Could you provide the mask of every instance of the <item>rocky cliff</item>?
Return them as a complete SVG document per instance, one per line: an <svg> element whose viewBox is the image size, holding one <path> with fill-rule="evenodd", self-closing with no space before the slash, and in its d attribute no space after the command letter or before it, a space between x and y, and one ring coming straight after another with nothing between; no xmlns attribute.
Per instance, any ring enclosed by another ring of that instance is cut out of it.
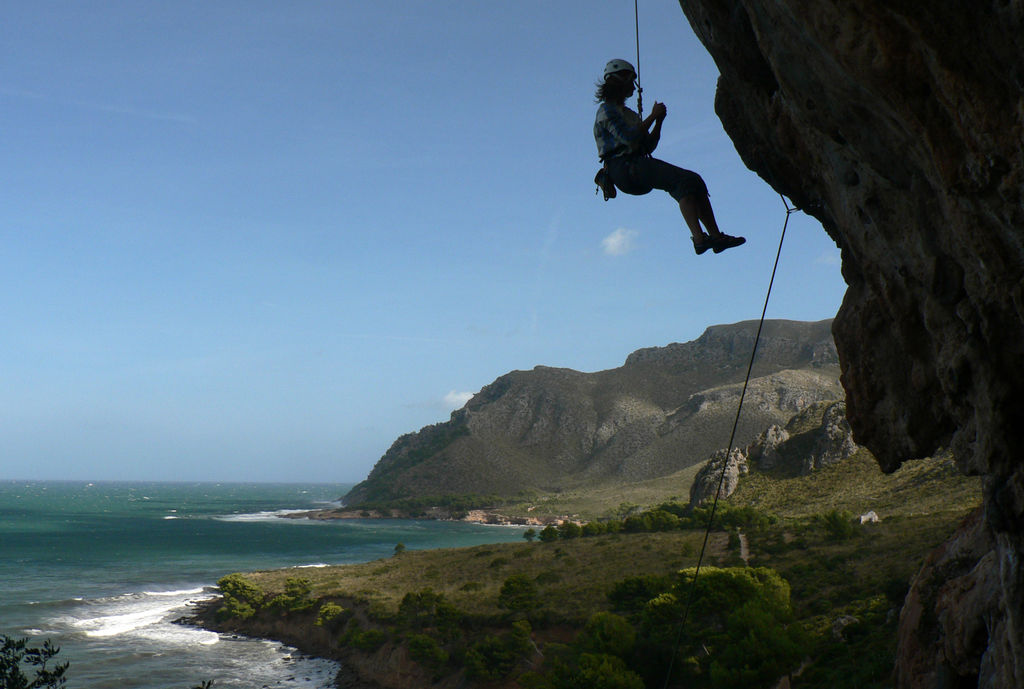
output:
<svg viewBox="0 0 1024 689"><path fill-rule="evenodd" d="M546 491L659 478L700 462L728 440L758 322L710 327L697 341L635 351L620 368L592 373L544 367L508 373L482 389L447 421L398 438L365 480L344 497L349 506L408 497L453 494L493 494L509 496L524 490ZM783 423L810 403L842 398L838 380L838 360L831 340L830 322L769 321L765 324L739 430L738 440L745 443L770 424Z"/></svg>
<svg viewBox="0 0 1024 689"><path fill-rule="evenodd" d="M842 249L842 270L849 287L833 328L840 357L849 417L857 441L869 448L885 471L949 446L963 472L985 476L985 507L980 539L991 543L991 553L977 559L977 580L997 583L988 593L953 598L929 631L933 640L902 646L896 679L899 687L977 686L1020 687L1024 684L1024 470L1019 450L1024 440L1024 198L1024 3L1018 0L907 2L860 0L680 0L687 19L721 70L715 109L746 165L821 223ZM942 670L926 675L914 670L930 664Z"/></svg>
<svg viewBox="0 0 1024 689"><path fill-rule="evenodd" d="M846 406L843 401L814 403L791 418L785 426L774 424L769 427L747 446L732 449L727 462L725 448L716 451L696 475L690 490L690 503L696 505L713 501L721 483L720 499L728 498L735 490L741 478L752 468L778 476L800 476L849 458L858 449L845 415Z"/></svg>

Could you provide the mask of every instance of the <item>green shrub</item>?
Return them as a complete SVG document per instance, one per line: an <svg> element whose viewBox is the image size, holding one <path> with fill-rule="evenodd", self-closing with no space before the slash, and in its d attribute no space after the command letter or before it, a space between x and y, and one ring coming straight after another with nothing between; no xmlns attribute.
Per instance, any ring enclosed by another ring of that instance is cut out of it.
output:
<svg viewBox="0 0 1024 689"><path fill-rule="evenodd" d="M358 623L353 620L350 624L346 632L340 640L341 644L369 652L375 651L378 648L387 640L387 635L384 631L377 629L362 629Z"/></svg>
<svg viewBox="0 0 1024 689"><path fill-rule="evenodd" d="M634 503L622 502L615 511L615 514L623 518L631 514L635 511L639 509L639 505Z"/></svg>
<svg viewBox="0 0 1024 689"><path fill-rule="evenodd" d="M217 611L216 616L219 620L231 619L246 620L256 616L257 608L250 603L230 597L225 597L224 602Z"/></svg>
<svg viewBox="0 0 1024 689"><path fill-rule="evenodd" d="M311 592L312 588L312 584L311 580L305 578L291 577L286 579L284 595L291 600L305 600Z"/></svg>
<svg viewBox="0 0 1024 689"><path fill-rule="evenodd" d="M671 513L680 518L688 516L692 511L692 509L688 503L670 502L666 502L658 506L656 509Z"/></svg>
<svg viewBox="0 0 1024 689"><path fill-rule="evenodd" d="M408 646L410 655L417 663L434 672L438 672L448 661L449 655L432 637L422 634L413 634L408 637Z"/></svg>
<svg viewBox="0 0 1024 689"><path fill-rule="evenodd" d="M630 533L647 532L651 530L651 521L649 515L645 514L633 515L626 517L623 523L623 530Z"/></svg>
<svg viewBox="0 0 1024 689"><path fill-rule="evenodd" d="M778 522L778 518L749 506L738 507L727 504L719 504L714 514L714 529L745 528L752 530L761 531ZM706 529L711 515L711 506L704 506L680 508L677 504L665 504L658 508L677 515L680 519L680 528L689 529Z"/></svg>
<svg viewBox="0 0 1024 689"><path fill-rule="evenodd" d="M477 642L466 652L464 661L467 677L488 680L499 680L508 675L515 666L518 658L508 652L501 638L494 636L487 636Z"/></svg>
<svg viewBox="0 0 1024 689"><path fill-rule="evenodd" d="M231 597L252 603L261 603L265 595L262 589L247 579L241 573L234 573L221 578L217 583L218 586L225 597Z"/></svg>
<svg viewBox="0 0 1024 689"><path fill-rule="evenodd" d="M514 574L505 580L498 597L498 603L499 607L515 612L527 612L536 608L539 604L539 598L536 584L523 574Z"/></svg>
<svg viewBox="0 0 1024 689"><path fill-rule="evenodd" d="M819 519L825 530L828 539L834 541L843 541L848 540L854 536L857 532L852 513L845 511L832 510L820 516Z"/></svg>
<svg viewBox="0 0 1024 689"><path fill-rule="evenodd" d="M320 607L315 624L317 626L327 626L336 621L345 611L342 606L332 602L327 602Z"/></svg>
<svg viewBox="0 0 1024 689"><path fill-rule="evenodd" d="M562 576L556 572L548 570L539 573L534 579L535 582L539 584L552 584L557 583L562 580Z"/></svg>
<svg viewBox="0 0 1024 689"><path fill-rule="evenodd" d="M598 612L591 615L578 641L581 649L588 652L600 654L606 654L626 658L632 650L636 639L636 633L633 627L625 618L610 612Z"/></svg>
<svg viewBox="0 0 1024 689"><path fill-rule="evenodd" d="M529 623L524 620L514 622L512 631L501 636L487 636L473 644L467 651L465 657L465 664L467 675L472 678L495 681L507 677L521 660L532 648L532 642L530 638L531 629Z"/></svg>
<svg viewBox="0 0 1024 689"><path fill-rule="evenodd" d="M737 528L741 527L753 530L763 530L778 521L777 517L760 511L750 506L737 507L729 505L720 506L721 520L720 525L725 528Z"/></svg>
<svg viewBox="0 0 1024 689"><path fill-rule="evenodd" d="M607 529L606 524L599 522L592 521L583 525L582 529L583 531L583 536L587 537L600 535L606 533Z"/></svg>
<svg viewBox="0 0 1024 689"><path fill-rule="evenodd" d="M4 689L58 689L65 686L68 663L56 663L51 667L46 667L61 651L48 639L39 647L30 647L27 638L18 639L0 634L0 686ZM23 665L35 669L28 670L34 676L30 679L24 672Z"/></svg>
<svg viewBox="0 0 1024 689"><path fill-rule="evenodd" d="M828 687L832 689L858 689L891 686L891 675L895 653L896 620L888 615L891 609L888 601L882 595L867 601L859 601L855 608L846 608L846 612L854 614L861 620L844 628L841 639L834 637L829 623L820 629L812 662L800 676L800 686L817 687Z"/></svg>
<svg viewBox="0 0 1024 689"><path fill-rule="evenodd" d="M551 689L575 689L579 688L596 689L644 689L643 679L637 674L629 669L621 658L605 654L582 653L574 665L568 666L552 678Z"/></svg>
<svg viewBox="0 0 1024 689"><path fill-rule="evenodd" d="M408 623L416 624L418 620L424 620L431 619L436 605L444 600L444 595L436 592L429 587L416 592L406 593L399 605L398 611L400 616Z"/></svg>
<svg viewBox="0 0 1024 689"><path fill-rule="evenodd" d="M807 641L801 627L793 623L789 584L774 569L741 567L729 568L704 567L698 580L693 583L693 568L683 570L673 591L661 594L648 602L643 611L638 639L639 656L646 660L635 667L648 682L665 682L666 662L678 642L680 657L688 660L678 665L671 682L694 688L739 689L771 686L782 676L795 669L806 652ZM680 637L679 625L684 603L691 598L691 587L695 587L688 623Z"/></svg>
<svg viewBox="0 0 1024 689"><path fill-rule="evenodd" d="M292 577L285 580L285 592L271 599L270 606L285 611L301 611L311 607L316 603L308 597L312 589L312 583L309 579Z"/></svg>
<svg viewBox="0 0 1024 689"><path fill-rule="evenodd" d="M582 527L577 523L569 521L563 521L557 528L559 537L563 539L572 539L581 537L583 533Z"/></svg>
<svg viewBox="0 0 1024 689"><path fill-rule="evenodd" d="M604 523L604 527L605 533L612 534L618 533L623 530L623 525L622 521L618 520L611 520Z"/></svg>
<svg viewBox="0 0 1024 689"><path fill-rule="evenodd" d="M247 579L242 574L234 573L221 578L217 583L223 596L223 602L216 614L217 618L222 620L233 618L243 620L253 617L261 606L266 595L261 588Z"/></svg>
<svg viewBox="0 0 1024 689"><path fill-rule="evenodd" d="M410 592L405 595L399 605L398 612L399 616L404 623L410 627L419 628L436 625L437 609L447 606L444 595L435 592L430 588L425 588L418 592Z"/></svg>
<svg viewBox="0 0 1024 689"><path fill-rule="evenodd" d="M558 539L559 535L556 527L552 525L547 525L539 532L539 539L543 542L552 542Z"/></svg>
<svg viewBox="0 0 1024 689"><path fill-rule="evenodd" d="M668 531L680 529L680 520L678 516L667 511L658 509L645 514L649 524L649 529L653 531Z"/></svg>
<svg viewBox="0 0 1024 689"><path fill-rule="evenodd" d="M646 603L658 595L671 589L673 583L671 577L655 575L641 575L628 578L615 583L609 593L608 598L614 609L634 613L642 610Z"/></svg>
<svg viewBox="0 0 1024 689"><path fill-rule="evenodd" d="M399 605L398 616L401 622L409 628L416 629L434 628L442 637L448 640L454 639L461 635L460 626L464 618L464 614L446 600L443 594L437 593L428 588L417 592L411 592L406 594Z"/></svg>

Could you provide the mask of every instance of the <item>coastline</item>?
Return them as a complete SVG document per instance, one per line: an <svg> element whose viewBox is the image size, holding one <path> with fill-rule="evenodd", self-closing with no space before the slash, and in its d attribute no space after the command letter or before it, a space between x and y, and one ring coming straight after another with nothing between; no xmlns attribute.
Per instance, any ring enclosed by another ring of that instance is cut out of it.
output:
<svg viewBox="0 0 1024 689"><path fill-rule="evenodd" d="M336 662L339 668L332 685L340 689L383 689L400 686L449 686L436 684L409 655L408 649L399 643L389 641L376 651L368 652L339 644L336 634L317 624L316 615L311 611L290 611L282 616L260 614L248 620L218 619L217 610L224 604L224 596L218 593L215 597L193 602L188 613L177 619L176 623L224 635L277 642L293 648L301 655ZM536 527L559 523L569 517L544 519L511 517L491 510L471 510L458 516L439 509L431 509L414 515L397 510L353 510L330 508L318 510L280 512L274 516L281 519L306 519L318 521L343 520L418 520L458 522L483 526ZM340 599L331 597L330 601L340 603L358 618L367 621L369 617L365 603L352 599ZM426 550L446 550L439 546ZM277 568L283 572L290 568Z"/></svg>
<svg viewBox="0 0 1024 689"><path fill-rule="evenodd" d="M702 533L695 531L670 531L562 539L555 543L485 543L467 547L443 547L409 551L372 561L306 571L266 570L243 575L250 587L233 585L235 617L217 613L227 600L219 597L195 606L193 615L184 622L215 632L276 641L298 649L299 653L339 663L337 686L346 689L404 689L411 686L450 689L467 686L467 672L474 672L459 659L437 665L424 660L422 652L409 638L429 634L448 653L459 654L491 639L510 639L514 621L526 618L505 609L500 602L500 592L511 576L544 574L536 585L544 603L531 623L531 647L568 643L583 626L592 611L607 609L607 583L647 571L674 571L693 564ZM458 639L451 648L437 635L439 627L429 632L400 613L406 596L428 590L440 596L458 616ZM730 555L726 533L715 533L708 561L723 565ZM539 671L544 657L536 653L521 657L522 669ZM309 578L310 588L292 586L292 595L287 590L296 577ZM329 605L335 609L327 618L322 613ZM511 686L506 684L475 683L480 686ZM248 607L248 600L263 602Z"/></svg>
<svg viewBox="0 0 1024 689"><path fill-rule="evenodd" d="M224 574L301 566L289 576L303 577L335 553L355 552L364 561L391 555L393 545L411 531L419 537L414 547L429 547L444 530L441 524L347 527L318 529L314 522L283 522L273 516L286 509L327 509L343 488L333 484L271 484L99 481L0 481L0 507L6 508L3 541L5 594L0 601L0 616L9 634L30 638L33 645L47 639L63 649L57 658L71 663L68 675L77 687L118 686L128 676L137 687L192 686L213 678L217 687L287 686L296 689L331 688L338 665L255 637L253 642L232 641L201 628L186 628L173 622L192 612L191 602L217 593L209 590ZM519 534L455 524L477 539L516 540Z"/></svg>
<svg viewBox="0 0 1024 689"><path fill-rule="evenodd" d="M542 527L551 524L556 525L572 519L568 516L549 517L545 518L533 517L509 516L490 509L480 509L470 510L459 516L440 508L430 508L414 514L395 509L387 510L362 510L339 508L307 511L278 515L283 519L308 519L321 521L332 520L378 519L417 519L441 521L458 521L482 525Z"/></svg>
<svg viewBox="0 0 1024 689"><path fill-rule="evenodd" d="M236 623L223 623L217 620L216 613L224 598L219 596L193 603L189 614L177 619L175 623L235 637L278 642L295 649L300 655L332 661L339 665L332 685L338 689L382 689L380 684L366 677L357 670L350 654L342 653L336 644L332 644L329 633L315 634L319 629L313 623L312 619L293 619L290 624L280 619L267 623L247 625Z"/></svg>
<svg viewBox="0 0 1024 689"><path fill-rule="evenodd" d="M261 612L249 620L218 620L217 611L223 601L223 596L194 602L191 613L179 619L177 623L225 635L277 642L293 648L303 656L331 661L339 666L332 685L338 689L393 689L397 687L433 686L443 689L455 689L460 685L461 671L438 683L411 656L407 648L397 641L390 640L373 650L362 650L339 643L336 629L317 624L315 609L291 611L283 615ZM340 603L365 625L370 616L367 607L354 599L332 597L332 601Z"/></svg>

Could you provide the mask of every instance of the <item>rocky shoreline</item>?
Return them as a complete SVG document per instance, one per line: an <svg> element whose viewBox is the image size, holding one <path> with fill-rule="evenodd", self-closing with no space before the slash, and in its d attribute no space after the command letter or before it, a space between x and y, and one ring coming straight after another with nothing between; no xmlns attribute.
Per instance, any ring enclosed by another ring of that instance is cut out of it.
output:
<svg viewBox="0 0 1024 689"><path fill-rule="evenodd" d="M178 623L228 635L279 642L296 649L302 655L334 661L340 665L333 685L339 689L381 689L386 686L396 686L394 678L417 678L429 682L429 678L421 677L422 670L401 646L390 642L373 653L365 653L340 645L324 627L318 626L312 612L290 612L283 617L257 616L248 620L218 620L217 611L223 603L223 597L218 597L195 602L190 614L178 619ZM500 526L544 526L573 520L569 517L511 517L489 509L470 510L457 516L445 510L433 509L414 515L397 510L356 510L335 508L282 514L280 518L323 520L356 519L430 519ZM345 606L360 611L363 607L354 600L345 600Z"/></svg>
<svg viewBox="0 0 1024 689"><path fill-rule="evenodd" d="M476 509L457 515L441 508L430 508L413 514L397 509L383 510L373 509L369 510L341 508L290 513L280 516L291 519L332 520L357 519L420 519L450 521L459 521L484 525L515 526L545 526L551 524L559 524L572 518L568 516L546 517L542 518L536 517L509 516L490 509Z"/></svg>
<svg viewBox="0 0 1024 689"><path fill-rule="evenodd" d="M194 602L192 613L177 620L177 623L227 635L279 642L296 649L301 655L333 661L340 665L334 680L334 686L338 689L382 689L380 684L360 673L350 654L343 653L336 645L332 645L327 634L321 638L316 634L317 628L311 619L276 620L272 623L256 621L251 626L236 622L224 623L217 620L216 612L222 603L222 597Z"/></svg>

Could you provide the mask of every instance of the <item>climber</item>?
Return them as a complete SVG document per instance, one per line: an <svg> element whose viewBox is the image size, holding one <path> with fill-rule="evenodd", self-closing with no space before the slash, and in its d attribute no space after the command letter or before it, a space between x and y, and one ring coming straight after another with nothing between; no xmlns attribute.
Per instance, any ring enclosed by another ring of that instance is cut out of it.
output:
<svg viewBox="0 0 1024 689"><path fill-rule="evenodd" d="M727 235L719 230L710 202L706 185L697 173L677 167L651 156L659 141L662 125L667 113L666 105L656 102L649 117L643 120L638 113L626 107L625 102L635 91L636 70L626 60L612 59L605 67L603 80L597 85L596 100L600 103L593 131L603 166L594 180L603 190L606 199L615 197L615 187L630 195L643 195L654 189L666 191L678 202L681 213L691 233L695 252L699 255L710 249L717 253L744 243L746 238Z"/></svg>

